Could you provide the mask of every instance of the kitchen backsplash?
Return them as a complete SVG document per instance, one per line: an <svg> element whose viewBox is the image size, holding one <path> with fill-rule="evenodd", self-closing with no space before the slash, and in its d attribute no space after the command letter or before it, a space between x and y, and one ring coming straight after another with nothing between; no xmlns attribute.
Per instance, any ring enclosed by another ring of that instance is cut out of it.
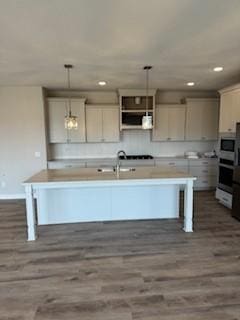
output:
<svg viewBox="0 0 240 320"><path fill-rule="evenodd" d="M150 154L154 156L181 156L187 151L196 151L201 153L215 149L217 149L217 142L171 142L152 142L150 138L150 131L132 130L123 132L121 140L119 143L93 143L71 144L51 144L51 158L54 159L81 158L92 158L115 157L117 152L120 150L124 150L128 154Z"/></svg>

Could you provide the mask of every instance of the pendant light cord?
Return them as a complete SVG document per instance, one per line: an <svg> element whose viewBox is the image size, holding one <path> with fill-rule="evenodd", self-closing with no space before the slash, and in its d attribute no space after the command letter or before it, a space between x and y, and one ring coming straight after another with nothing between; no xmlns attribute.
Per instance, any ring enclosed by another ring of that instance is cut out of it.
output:
<svg viewBox="0 0 240 320"><path fill-rule="evenodd" d="M148 106L149 108L148 104L149 90L149 69L146 69L146 114L148 117Z"/></svg>
<svg viewBox="0 0 240 320"><path fill-rule="evenodd" d="M71 118L71 102L70 87L70 68L67 68L67 72L68 86L68 107L69 115Z"/></svg>
<svg viewBox="0 0 240 320"><path fill-rule="evenodd" d="M143 69L146 70L146 116L148 116L149 102L149 70L153 69L152 68L152 66L146 65L148 66L144 66Z"/></svg>
<svg viewBox="0 0 240 320"><path fill-rule="evenodd" d="M73 116L71 114L71 99L70 88L71 90L70 81L70 69L71 69L74 67L70 64L65 64L64 66L67 71L67 79L68 95L68 115L69 117Z"/></svg>

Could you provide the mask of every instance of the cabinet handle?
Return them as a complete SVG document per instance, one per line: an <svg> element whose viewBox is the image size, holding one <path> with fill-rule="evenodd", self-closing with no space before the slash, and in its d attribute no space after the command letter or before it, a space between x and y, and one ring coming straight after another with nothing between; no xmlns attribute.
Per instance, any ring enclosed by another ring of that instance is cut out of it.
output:
<svg viewBox="0 0 240 320"><path fill-rule="evenodd" d="M202 164L207 165L208 165L208 162L207 161L203 161Z"/></svg>
<svg viewBox="0 0 240 320"><path fill-rule="evenodd" d="M65 168L71 168L73 166L71 165L65 165Z"/></svg>
<svg viewBox="0 0 240 320"><path fill-rule="evenodd" d="M169 136L168 140L170 141L171 139Z"/></svg>
<svg viewBox="0 0 240 320"><path fill-rule="evenodd" d="M228 131L232 131L231 127L230 129L229 127Z"/></svg>
<svg viewBox="0 0 240 320"><path fill-rule="evenodd" d="M202 170L202 173L208 173L208 170Z"/></svg>
<svg viewBox="0 0 240 320"><path fill-rule="evenodd" d="M169 165L175 165L175 163L174 162L170 162Z"/></svg>
<svg viewBox="0 0 240 320"><path fill-rule="evenodd" d="M202 137L202 140L206 140L206 137Z"/></svg>

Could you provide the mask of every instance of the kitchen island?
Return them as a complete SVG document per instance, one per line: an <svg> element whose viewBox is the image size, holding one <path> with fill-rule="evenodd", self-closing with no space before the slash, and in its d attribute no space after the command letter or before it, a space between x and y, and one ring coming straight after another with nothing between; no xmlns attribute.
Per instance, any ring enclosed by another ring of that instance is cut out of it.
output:
<svg viewBox="0 0 240 320"><path fill-rule="evenodd" d="M184 184L184 224L183 228L185 232L192 232L193 202L193 183L196 178L188 174L168 169L164 167L139 167L135 168L122 168L118 174L110 168L106 168L103 170L96 168L82 168L51 170L44 170L38 173L23 183L26 194L26 202L28 237L29 241L37 239L37 224L41 225L98 221L106 221L148 219L167 219L179 217L179 187ZM37 204L36 209L34 198L36 198Z"/></svg>

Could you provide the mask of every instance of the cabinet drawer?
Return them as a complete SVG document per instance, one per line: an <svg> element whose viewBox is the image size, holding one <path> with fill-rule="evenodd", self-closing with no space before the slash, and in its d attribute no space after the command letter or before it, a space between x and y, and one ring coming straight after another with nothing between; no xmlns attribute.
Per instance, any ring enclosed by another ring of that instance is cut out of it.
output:
<svg viewBox="0 0 240 320"><path fill-rule="evenodd" d="M121 165L122 166L127 167L131 166L132 167L142 166L145 167L150 166L154 166L155 164L155 163L154 159L150 159L148 160L122 160L120 161Z"/></svg>
<svg viewBox="0 0 240 320"><path fill-rule="evenodd" d="M181 159L165 160L157 159L155 160L156 166L162 166L179 167L183 167L188 166L188 160L186 159Z"/></svg>
<svg viewBox="0 0 240 320"><path fill-rule="evenodd" d="M207 176L209 177L205 176L207 177L198 177L196 181L194 181L194 188L204 189L208 189L216 187L217 183L217 178L214 176Z"/></svg>
<svg viewBox="0 0 240 320"><path fill-rule="evenodd" d="M52 162L48 162L48 169L59 169L76 168L81 168L85 167L85 162L80 162L82 161L76 162L70 162L50 161Z"/></svg>
<svg viewBox="0 0 240 320"><path fill-rule="evenodd" d="M217 174L217 166L194 166L189 168L189 173L193 175L198 177L211 176L216 176Z"/></svg>
<svg viewBox="0 0 240 320"><path fill-rule="evenodd" d="M114 166L116 165L116 161L112 160L95 160L91 161L91 160L86 162L86 167L91 168L96 168L103 167Z"/></svg>
<svg viewBox="0 0 240 320"><path fill-rule="evenodd" d="M195 159L197 160L190 159L189 162L190 167L195 166L215 166L213 165L217 166L217 158L211 159L212 158L208 159Z"/></svg>
<svg viewBox="0 0 240 320"><path fill-rule="evenodd" d="M222 190L217 188L216 193L216 200L217 198L220 202L221 203L231 209L232 207L232 195Z"/></svg>

